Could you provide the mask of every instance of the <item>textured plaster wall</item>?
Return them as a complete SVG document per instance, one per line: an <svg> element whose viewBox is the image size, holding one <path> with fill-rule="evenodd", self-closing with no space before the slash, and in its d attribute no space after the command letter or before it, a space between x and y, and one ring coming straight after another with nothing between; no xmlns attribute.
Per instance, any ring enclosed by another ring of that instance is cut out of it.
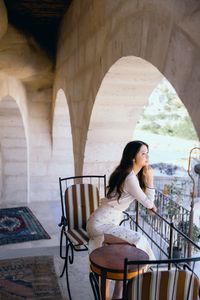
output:
<svg viewBox="0 0 200 300"><path fill-rule="evenodd" d="M200 76L199 25L200 5L198 1L185 1L143 0L139 1L133 0L96 1L92 0L80 1L74 0L63 21L58 47L54 95L58 89L62 88L67 96L71 117L76 173L81 173L83 166L87 136L91 114L99 88L104 77L110 68L118 59L128 56L134 56L142 58L154 66L172 83L189 112L192 118L196 131L200 134L199 104L200 98ZM138 118L137 112L133 117Z"/></svg>
<svg viewBox="0 0 200 300"><path fill-rule="evenodd" d="M23 154L16 151L17 139L14 146L6 150L2 144L4 137L0 138L0 173L1 201L12 201L11 197L4 196L21 190L21 198L30 201L59 200L58 177L84 173L109 172L121 153L121 149L126 141L130 139L135 125L152 90L163 75L172 83L189 112L199 136L200 134L200 35L200 5L199 1L175 0L100 0L74 0L64 18L61 26L58 46L56 68L32 37L26 36L8 24L4 3L0 0L0 105L13 99L18 116L15 126L9 126L10 115L0 118L4 128L10 128L10 136L14 134L23 134ZM15 183L15 192L9 185L10 179L3 173L10 158L9 175ZM20 164L23 155L26 176L22 175L14 163L14 158ZM19 188L22 181L24 188Z"/></svg>
<svg viewBox="0 0 200 300"><path fill-rule="evenodd" d="M9 25L6 32L0 40L0 106L3 105L0 116L1 130L0 140L1 152L1 203L18 202L18 203L36 201L54 200L59 199L58 177L72 175L74 172L74 165L72 145L70 118L66 98L60 97L56 103L55 110L52 114L52 95L53 73L53 66L47 56L39 47L31 37L27 37ZM9 100L16 109L17 119L14 120L11 127L10 123L13 118L12 113L12 109L5 111L5 107L9 105ZM9 140L9 146L5 146L5 141ZM17 125L21 119L21 126ZM23 133L23 143L21 137ZM54 119L54 112L56 116Z"/></svg>
<svg viewBox="0 0 200 300"><path fill-rule="evenodd" d="M1 156L1 172L0 170L1 178L1 197L0 199L1 203L23 203L27 201L28 194L27 179L28 181L27 166L27 147L23 122L19 108L16 102L11 97L7 96L0 102L0 134Z"/></svg>
<svg viewBox="0 0 200 300"><path fill-rule="evenodd" d="M1 203L40 201L59 199L58 180L60 173L58 169L58 165L62 164L62 158L57 162L53 155L51 131L52 121L52 97L53 67L46 55L38 46L33 39L25 36L9 25L7 31L0 40L0 109L3 104L0 116L1 130L0 142L1 150ZM9 105L10 98L14 104L18 118L14 120L11 127L10 123L13 121L12 113L12 109L5 111L5 107ZM5 140L9 145L5 147ZM20 126L18 126L20 119L21 121ZM68 167L63 165L63 169ZM23 142L21 137L23 134Z"/></svg>
<svg viewBox="0 0 200 300"><path fill-rule="evenodd" d="M0 73L0 137L1 159L1 182L2 186L1 193L1 203L7 202L11 203L16 202L20 203L28 201L28 186L29 180L28 157L28 144L29 138L27 105L25 89L24 88L20 81L13 77L9 76L4 73Z"/></svg>

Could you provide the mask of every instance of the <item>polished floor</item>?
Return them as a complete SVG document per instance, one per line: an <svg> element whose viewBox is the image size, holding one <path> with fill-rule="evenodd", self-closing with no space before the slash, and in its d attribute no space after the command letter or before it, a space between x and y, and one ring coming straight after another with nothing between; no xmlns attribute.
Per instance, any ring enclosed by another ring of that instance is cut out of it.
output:
<svg viewBox="0 0 200 300"><path fill-rule="evenodd" d="M50 255L54 256L55 267L58 277L58 281L63 295L63 300L68 300L68 293L67 295L65 276L61 279L59 275L62 269L63 263L59 256L59 229L58 224L60 220L61 207L59 202L48 202L42 203L36 202L29 205L25 204L24 205L20 204L20 206L24 206L28 206L32 211L38 219L44 228L52 238L49 240L43 240L19 243L17 244L4 245L0 246L0 259L6 259L18 257L33 256L46 255ZM92 292L89 281L89 272L88 255L86 251L81 253L76 253L75 256L74 264L70 266L70 280L71 288L72 300L93 300ZM16 204L1 205L1 209L2 208L19 206L15 203ZM55 300L61 300L60 298Z"/></svg>

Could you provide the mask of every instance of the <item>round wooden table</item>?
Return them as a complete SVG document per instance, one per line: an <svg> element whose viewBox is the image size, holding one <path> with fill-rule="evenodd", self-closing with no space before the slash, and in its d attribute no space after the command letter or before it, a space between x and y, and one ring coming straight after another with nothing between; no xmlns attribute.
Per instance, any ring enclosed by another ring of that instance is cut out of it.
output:
<svg viewBox="0 0 200 300"><path fill-rule="evenodd" d="M101 277L101 288L102 300L106 300L110 296L106 286L106 279L117 280L123 280L124 272L124 259L127 258L130 260L135 261L148 260L149 258L148 254L142 250L130 245L124 244L117 244L111 245L101 247L96 249L89 255L90 263L91 270L97 275ZM138 275L138 265L131 265L128 269L128 273L127 278L130 279ZM145 265L140 267L141 273L145 266Z"/></svg>

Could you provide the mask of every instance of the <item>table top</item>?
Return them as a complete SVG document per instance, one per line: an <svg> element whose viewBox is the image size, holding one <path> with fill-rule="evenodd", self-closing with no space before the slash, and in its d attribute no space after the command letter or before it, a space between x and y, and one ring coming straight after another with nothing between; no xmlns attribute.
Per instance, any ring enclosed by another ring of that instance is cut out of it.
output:
<svg viewBox="0 0 200 300"><path fill-rule="evenodd" d="M99 268L104 268L110 270L114 270L119 272L123 272L124 268L124 259L127 258L130 260L134 261L149 260L149 257L147 253L142 250L137 248L133 246L124 244L124 245L120 244L116 245L117 244L113 245L110 245L101 247L94 250L89 256L90 262ZM131 265L131 268L129 268L129 271L137 270L138 266L136 265Z"/></svg>

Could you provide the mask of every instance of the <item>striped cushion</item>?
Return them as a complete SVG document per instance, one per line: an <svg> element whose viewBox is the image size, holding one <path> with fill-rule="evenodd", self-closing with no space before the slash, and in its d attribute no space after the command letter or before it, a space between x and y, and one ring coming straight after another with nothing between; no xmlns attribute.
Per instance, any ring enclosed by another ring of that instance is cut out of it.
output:
<svg viewBox="0 0 200 300"><path fill-rule="evenodd" d="M87 233L83 228L78 228L80 229L75 230L77 229L71 229L71 230L69 229L66 233L69 239L75 246L86 245L88 244L89 239Z"/></svg>
<svg viewBox="0 0 200 300"><path fill-rule="evenodd" d="M169 271L157 271L144 273L135 278L129 282L128 287L128 293L127 300L189 300L198 300L199 281L195 274L188 271L182 270L171 270Z"/></svg>
<svg viewBox="0 0 200 300"><path fill-rule="evenodd" d="M75 229L77 230L81 228L85 230L86 228L86 223L88 219L91 214L99 205L99 192L97 187L91 184L74 184L66 189L65 194L65 204L66 214L68 221L68 227L70 230ZM86 233L85 231L84 236Z"/></svg>

